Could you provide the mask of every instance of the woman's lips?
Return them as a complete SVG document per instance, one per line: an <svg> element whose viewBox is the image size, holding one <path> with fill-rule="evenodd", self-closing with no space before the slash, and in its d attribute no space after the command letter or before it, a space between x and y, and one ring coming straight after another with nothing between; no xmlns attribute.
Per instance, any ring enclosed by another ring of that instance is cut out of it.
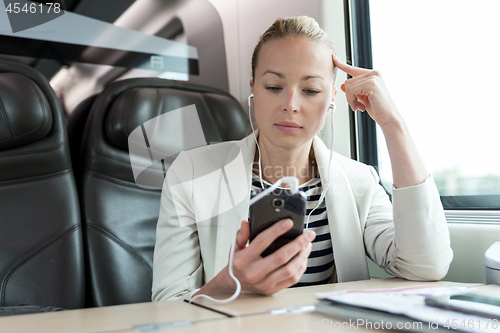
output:
<svg viewBox="0 0 500 333"><path fill-rule="evenodd" d="M280 130L284 132L288 132L288 133L300 131L302 127L298 124L293 122L281 122L274 125Z"/></svg>

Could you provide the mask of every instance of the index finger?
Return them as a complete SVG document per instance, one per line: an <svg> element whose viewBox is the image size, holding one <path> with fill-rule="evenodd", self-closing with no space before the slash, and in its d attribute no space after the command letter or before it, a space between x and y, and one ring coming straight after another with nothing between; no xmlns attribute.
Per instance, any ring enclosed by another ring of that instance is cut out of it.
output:
<svg viewBox="0 0 500 333"><path fill-rule="evenodd" d="M293 227L293 222L289 219L283 219L260 232L250 243L246 250L251 254L252 257L256 258L260 257L262 252L263 252L273 243L275 239L284 234Z"/></svg>
<svg viewBox="0 0 500 333"><path fill-rule="evenodd" d="M335 66L346 73L354 77L364 74L370 71L370 70L353 66L348 65L344 63L338 58L334 55L332 53L332 59L334 66Z"/></svg>
<svg viewBox="0 0 500 333"><path fill-rule="evenodd" d="M245 248L246 245L250 235L250 231L249 222L247 221L242 221L241 226L237 233L236 242L236 244L237 248L241 249Z"/></svg>

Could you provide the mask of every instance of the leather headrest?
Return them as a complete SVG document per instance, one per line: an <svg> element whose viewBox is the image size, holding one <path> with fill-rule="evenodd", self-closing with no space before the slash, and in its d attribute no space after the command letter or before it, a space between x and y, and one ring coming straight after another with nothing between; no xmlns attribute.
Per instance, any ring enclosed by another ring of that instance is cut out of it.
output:
<svg viewBox="0 0 500 333"><path fill-rule="evenodd" d="M105 124L105 135L109 142L114 146L123 150L128 151L128 137L133 130L145 122L158 116L168 111L184 106L182 103L183 95L192 95L193 92L185 92L164 88L150 88L142 87L128 90L116 98L111 107L106 117Z"/></svg>
<svg viewBox="0 0 500 333"><path fill-rule="evenodd" d="M52 127L53 120L51 108L45 96L35 82L25 76L15 73L0 73L0 150L5 150L29 144L38 141L48 135Z"/></svg>

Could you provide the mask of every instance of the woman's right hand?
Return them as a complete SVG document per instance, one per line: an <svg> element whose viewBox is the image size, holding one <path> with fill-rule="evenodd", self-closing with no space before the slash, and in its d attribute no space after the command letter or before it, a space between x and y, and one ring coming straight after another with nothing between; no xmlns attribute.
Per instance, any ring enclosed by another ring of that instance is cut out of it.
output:
<svg viewBox="0 0 500 333"><path fill-rule="evenodd" d="M276 239L292 228L294 223L289 219L285 219L276 223L256 236L252 242L247 245L250 235L249 221L242 221L241 227L238 231L236 241L235 251L233 259L233 273L240 283L243 291L261 294L270 295L297 283L307 268L307 259L311 251L311 243L315 236L314 231L307 231L292 241L266 257L261 257L261 253ZM227 265L222 271L200 289L193 296L203 294L214 297L226 297L236 290L236 284L229 274L229 268Z"/></svg>
<svg viewBox="0 0 500 333"><path fill-rule="evenodd" d="M243 221L237 235L235 251L233 261L233 272L235 276L240 282L243 290L249 292L270 295L297 283L307 268L307 259L311 251L311 243L315 236L314 231L308 231L304 233L291 242L264 258L261 257L261 253L277 238L285 233L293 227L293 222L289 219L285 219L276 223L256 236L252 242L247 245L250 235L250 231L249 222ZM232 284L235 284L230 277Z"/></svg>

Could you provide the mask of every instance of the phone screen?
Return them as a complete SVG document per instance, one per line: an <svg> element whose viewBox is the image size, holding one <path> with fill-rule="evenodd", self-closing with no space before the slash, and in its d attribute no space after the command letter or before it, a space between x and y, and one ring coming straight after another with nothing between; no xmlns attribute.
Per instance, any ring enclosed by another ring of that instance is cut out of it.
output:
<svg viewBox="0 0 500 333"><path fill-rule="evenodd" d="M451 296L450 299L453 300L459 300L477 303L488 304L498 306L500 306L500 299L498 298L490 297L477 294L468 294L464 295L459 295Z"/></svg>

